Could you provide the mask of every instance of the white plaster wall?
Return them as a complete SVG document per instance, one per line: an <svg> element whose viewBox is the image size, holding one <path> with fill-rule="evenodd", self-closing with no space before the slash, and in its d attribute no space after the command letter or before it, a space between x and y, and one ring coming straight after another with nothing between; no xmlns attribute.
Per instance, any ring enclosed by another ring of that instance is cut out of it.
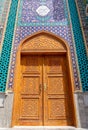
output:
<svg viewBox="0 0 88 130"><path fill-rule="evenodd" d="M13 99L13 93L8 93L7 95L4 93L0 93L0 127L7 127L5 128L10 127L11 127L11 119L12 113Z"/></svg>
<svg viewBox="0 0 88 130"><path fill-rule="evenodd" d="M88 92L78 92L74 94L75 100L76 111L77 123L79 128L87 128L88 130Z"/></svg>

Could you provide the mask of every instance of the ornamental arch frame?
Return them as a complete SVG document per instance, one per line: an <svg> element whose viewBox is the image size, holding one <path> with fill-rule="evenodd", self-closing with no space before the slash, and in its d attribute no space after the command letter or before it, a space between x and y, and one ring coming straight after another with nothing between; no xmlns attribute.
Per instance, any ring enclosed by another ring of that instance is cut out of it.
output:
<svg viewBox="0 0 88 130"><path fill-rule="evenodd" d="M45 31L40 31L38 32L33 34L23 39L18 47L16 58L16 64L14 80L14 89L13 87L14 94L18 91L18 87L20 84L21 71L20 66L21 59L21 55L43 55L45 54L50 55L54 54L52 55L66 55L67 59L69 74L71 86L72 95L74 110L74 115L75 125L77 125L76 120L76 113L74 103L74 95L73 95L75 90L74 83L74 79L72 66L72 62L71 57L70 48L67 42L68 41L66 41L62 38L61 37L49 32ZM12 118L12 126L16 125L15 124L13 120L15 115L13 114L18 111L15 109L15 105L17 101L14 99L13 111ZM19 76L18 74L19 72Z"/></svg>

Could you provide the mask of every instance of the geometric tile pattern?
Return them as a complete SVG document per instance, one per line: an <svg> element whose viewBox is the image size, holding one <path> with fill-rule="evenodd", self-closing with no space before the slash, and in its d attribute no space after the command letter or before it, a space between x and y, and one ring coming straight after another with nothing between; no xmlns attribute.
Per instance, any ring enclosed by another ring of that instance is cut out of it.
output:
<svg viewBox="0 0 88 130"><path fill-rule="evenodd" d="M11 50L13 37L15 23L17 8L18 4L18 0L12 0L11 7L10 6L10 11L8 19L7 24L5 35L3 43L2 52L0 62L0 91L3 92L5 91L7 76L9 63Z"/></svg>
<svg viewBox="0 0 88 130"><path fill-rule="evenodd" d="M9 78L8 88L9 90L12 89L13 85L14 76L15 64L16 59L15 58L17 50L17 48L21 40L25 38L26 36L30 35L35 32L37 32L41 30L45 30L53 33L60 36L66 40L68 41L71 51L72 60L74 73L75 85L75 87L78 91L80 88L80 87L78 75L76 62L74 50L74 46L73 45L71 32L70 27L66 26L58 26L60 27L56 26L54 27L50 26L52 27L46 26L47 27L40 26L38 27L18 27L16 31L15 38L15 42L13 48L13 52L11 62L11 66Z"/></svg>
<svg viewBox="0 0 88 130"><path fill-rule="evenodd" d="M71 51L71 53L73 68L75 83L75 89L78 90L80 89L79 76L78 77L77 63L74 49L75 51L74 45L76 43L77 45L77 41L75 39L75 43L74 42L72 36L70 21L68 13L68 7L66 2L68 1L64 0L36 0L38 1L30 0L21 0L18 7L18 15L16 29L15 34L15 38L12 50L12 53L11 52L12 43L14 30L16 15L18 0L12 0L12 2L11 6L8 20L7 25L4 41L3 46L1 61L1 65L0 69L2 76L1 74L0 81L0 91L4 92L5 90L6 82L7 78L8 68L10 60L11 60L8 84L8 89L11 90L13 89L13 85L14 73L15 68L16 54L18 46L19 45L21 40L27 36L39 31L40 30L46 30L60 36L66 40L67 40L68 43ZM84 78L82 75L82 72L85 76L86 71L84 71L88 68L84 69L83 70L83 65L86 67L85 63L87 63L86 58L87 60L84 45L84 41L81 41L83 46L80 45L80 44L77 46L76 44L76 48L78 57L80 72L83 86L85 85ZM40 15L38 15L43 13L42 9L38 14L36 10L41 6L44 6L48 8L49 10L50 11L43 16ZM75 6L74 2L70 3L71 0L69 0L69 7ZM80 48L81 46L83 50L83 55L79 55L81 54ZM80 60L82 57L84 62L85 61L84 65ZM82 33L81 33L80 33L80 38L82 38ZM76 31L76 27L74 31L73 29L74 34ZM77 23L79 20L77 16L77 18ZM73 8L76 10L76 7ZM70 14L73 16L74 12L73 14ZM72 11L71 8L70 11ZM81 32L81 30L80 28L80 32ZM12 58L10 59L11 56Z"/></svg>
<svg viewBox="0 0 88 130"><path fill-rule="evenodd" d="M37 0L36 3L32 0L31 1L27 0L21 0L20 3L18 12L17 28L15 36L15 41L13 47L13 52L11 62L11 67L9 75L8 89L12 89L13 85L15 62L16 51L19 44L21 40L27 36L33 34L31 33L37 32L41 30L46 30L60 36L66 40L67 40L71 50L72 59L74 75L75 83L75 89L79 90L80 88L79 79L78 75L77 66L74 49L74 44L72 39L72 35L70 27L70 21L68 16L68 12L66 0ZM35 11L42 5L46 6L50 10L48 14L47 15L43 17L38 15L39 14Z"/></svg>
<svg viewBox="0 0 88 130"><path fill-rule="evenodd" d="M76 5L74 0L68 0L69 6L71 17L72 25L74 36L75 43L76 47L76 52L77 54L79 67L81 79L83 91L88 91L88 61L86 51L83 37L81 28L79 19L77 10Z"/></svg>
<svg viewBox="0 0 88 130"><path fill-rule="evenodd" d="M85 36L86 44L87 50L88 52L88 16L86 16L86 3L82 0L77 0L77 3L80 15L83 29ZM87 1L87 3L88 3L88 2Z"/></svg>

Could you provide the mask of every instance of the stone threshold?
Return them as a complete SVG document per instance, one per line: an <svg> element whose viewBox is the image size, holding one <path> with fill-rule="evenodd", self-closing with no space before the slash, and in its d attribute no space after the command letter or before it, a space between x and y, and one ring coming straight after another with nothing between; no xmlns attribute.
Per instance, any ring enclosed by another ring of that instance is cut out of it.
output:
<svg viewBox="0 0 88 130"><path fill-rule="evenodd" d="M88 129L82 128L78 128L67 126L58 126L60 127L56 126L16 126L12 128L0 128L0 130L88 130Z"/></svg>

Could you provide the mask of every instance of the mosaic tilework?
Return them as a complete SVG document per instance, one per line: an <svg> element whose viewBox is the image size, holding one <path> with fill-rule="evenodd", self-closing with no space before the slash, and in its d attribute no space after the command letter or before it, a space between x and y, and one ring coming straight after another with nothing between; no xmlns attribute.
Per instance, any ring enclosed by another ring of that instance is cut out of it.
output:
<svg viewBox="0 0 88 130"><path fill-rule="evenodd" d="M35 1L33 0L21 0L20 5L19 13L18 18L18 26L50 26L65 25L69 24L68 21L68 15L66 7L66 0L37 0L35 5ZM48 7L47 8L51 9L50 10L50 11L47 15L43 17L39 15L38 14L36 11L38 8L39 7L43 5Z"/></svg>
<svg viewBox="0 0 88 130"><path fill-rule="evenodd" d="M41 26L37 27L18 27L16 31L14 47L12 48L14 48L12 57L11 66L10 75L8 87L10 88L8 88L9 90L12 89L13 83L14 71L15 65L15 61L16 51L20 41L27 36L35 32L37 32L41 30L46 30L50 32L54 33L62 37L66 40L67 40L71 49L71 53L72 57L73 66L75 81L76 89L78 90L80 86L79 83L78 75L77 73L77 69L75 57L74 48L73 46L71 32L70 27L64 26L48 27L48 26L46 27Z"/></svg>
<svg viewBox="0 0 88 130"><path fill-rule="evenodd" d="M77 0L78 7L81 18L83 30L85 35L86 42L87 50L88 48L88 15L87 17L85 12L86 8L86 5L84 1L82 0Z"/></svg>
<svg viewBox="0 0 88 130"><path fill-rule="evenodd" d="M75 1L71 0L68 0L69 4L70 11L72 24L74 34L74 38L76 47L76 51L78 59L79 67L81 78L83 91L88 91L88 61L86 53L85 45L84 44L84 40L82 34L82 32L80 24L78 15L76 6Z"/></svg>
<svg viewBox="0 0 88 130"><path fill-rule="evenodd" d="M15 36L15 41L13 46L13 50L11 62L11 67L9 75L8 89L10 90L11 89L12 91L13 86L14 72L15 66L16 54L17 48L21 40L27 36L33 34L31 33L37 32L41 30L46 30L53 33L58 35L62 37L68 41L71 51L72 60L74 73L75 81L75 87L78 91L80 88L80 87L78 75L76 61L74 50L74 44L72 40L72 36L69 23L70 23L68 19L68 14L66 2L65 0L59 0L55 1L59 4L60 4L61 10L57 8L57 6L55 2L54 4L54 0L50 0L48 1L50 4L47 3L46 0L39 0L36 2L37 4L34 4L33 0L30 1L26 0L22 0L20 1L19 16L18 14L17 28ZM39 5L40 6L44 4L49 5L48 8L50 9L51 13L47 13L49 14L46 16L53 16L48 19L48 24L47 26L47 21L45 18L43 22L41 19L37 19L38 14L32 12L32 8L35 12ZM60 14L57 19L56 19L58 11L61 11ZM53 8L54 11L56 8L56 16L54 17L55 14L54 13L52 10L52 8ZM33 5L33 7L30 8L30 5ZM53 7L54 5L55 7L54 9ZM31 2L32 4L29 3ZM35 5L37 6L36 8ZM23 15L26 14L28 15ZM52 18L52 22L51 20ZM30 21L30 25L29 23ZM66 21L68 22L65 22Z"/></svg>
<svg viewBox="0 0 88 130"><path fill-rule="evenodd" d="M3 92L5 91L6 83L7 78L8 68L9 63L10 55L12 44L13 35L15 22L16 16L17 7L18 3L18 0L12 0L10 11L7 24L7 28L6 29L4 41L2 51L0 63L0 91Z"/></svg>
<svg viewBox="0 0 88 130"><path fill-rule="evenodd" d="M13 47L12 53L11 66L9 76L8 89L12 89L13 87L13 82L15 65L16 55L17 48L21 40L25 37L31 34L40 30L46 30L54 33L55 34L59 35L68 41L68 43L70 47L72 59L74 75L75 79L75 87L78 91L80 88L79 80L78 76L77 67L76 57L75 59L74 44L75 44L72 39L72 35L70 27L70 22L68 18L68 11L66 3L66 0L49 0L49 4L48 5L47 0L37 0L37 2L35 5L39 7L39 6L43 5L47 6L50 10L48 14L46 16L42 17L40 16L35 12L33 12L35 8L35 11L36 11L37 7L35 7L34 4L31 4L31 9L28 7L30 7L30 1L33 3L33 0L22 0L20 2L18 19L17 24L15 35L15 41ZM0 91L4 91L5 90L7 75L8 66L10 58L11 47L13 35L15 19L17 6L18 2L16 0L12 0L11 10L9 16L7 27L7 31L9 28L12 29L9 34L6 33L4 41L4 43L2 55L2 66L1 71L2 75L1 80L2 81L1 83L2 89L1 87ZM80 65L79 63L80 69L81 75L83 70L82 61ZM80 55L80 56L84 56L79 58L80 59L82 58L86 60L85 55ZM81 52L78 47L77 45L77 52L79 52L79 51ZM81 77L84 83L85 86L84 77ZM76 10L75 4L72 5L75 7L73 11ZM73 8L70 2L69 6L70 5L69 7ZM28 13L25 19L25 17L24 12L26 15L27 11ZM85 53L85 48L83 48L83 53ZM60 15L57 16L57 15L60 10ZM11 14L13 16L11 20L10 18ZM26 1L26 5L27 9L25 7L25 1ZM60 4L60 8L56 7ZM85 72L84 75L85 77L85 73L88 73L84 71ZM78 16L77 19L79 22ZM75 30L74 32L76 32L76 27ZM80 34L77 31L78 35ZM31 20L30 22L29 24L29 20ZM81 40L83 39L78 38ZM86 61L84 64L87 63ZM57 1L56 2L56 3L53 2ZM29 13L29 11L30 12L30 16ZM72 14L71 14L72 16L74 15ZM79 35L82 36L82 35L83 34ZM79 54L77 53L78 55L79 57ZM2 69L5 68L5 70ZM68 1L71 2L70 0ZM11 25L9 24L12 23ZM8 52L7 50L8 47ZM74 3L73 1L72 3ZM61 11L60 9L61 7ZM30 9L30 11L28 10ZM12 28L11 26L12 24ZM10 39L9 37L10 35ZM8 37L8 41L7 39ZM56 4L57 2L57 5ZM29 17L31 18L28 18ZM80 44L79 45L80 47ZM87 92L87 89L86 90Z"/></svg>

